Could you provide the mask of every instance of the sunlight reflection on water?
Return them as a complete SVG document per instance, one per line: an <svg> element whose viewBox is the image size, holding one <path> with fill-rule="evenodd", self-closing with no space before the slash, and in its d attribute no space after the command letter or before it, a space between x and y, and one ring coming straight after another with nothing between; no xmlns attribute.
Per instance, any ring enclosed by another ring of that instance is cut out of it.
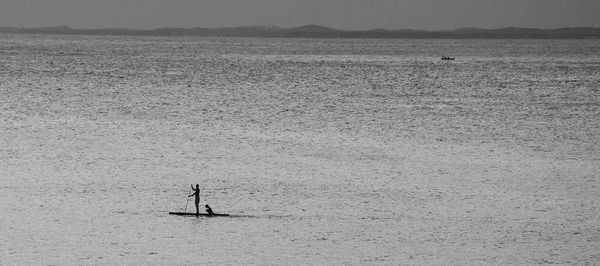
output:
<svg viewBox="0 0 600 266"><path fill-rule="evenodd" d="M600 52L595 41L469 40L348 40L177 38L85 36L0 35L4 47L0 67L0 205L4 211L0 222L1 264L203 264L358 264L378 262L386 264L479 263L590 263L598 249L598 187ZM173 217L168 211L191 211L194 202L186 203L189 184L201 184L202 203L209 203L217 213L231 213L231 217ZM439 61L441 54L458 58L452 62Z"/></svg>

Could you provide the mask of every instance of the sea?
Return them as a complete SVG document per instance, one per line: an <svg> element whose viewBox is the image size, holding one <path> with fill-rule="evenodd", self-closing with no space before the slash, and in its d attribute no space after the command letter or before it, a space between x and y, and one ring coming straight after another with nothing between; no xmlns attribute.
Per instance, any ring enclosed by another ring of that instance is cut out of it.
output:
<svg viewBox="0 0 600 266"><path fill-rule="evenodd" d="M90 36L0 34L0 265L245 265L600 264L600 40L428 40ZM195 212L193 198L189 198L191 184L200 186L200 212L207 203L217 213L227 213L230 217L174 216L168 212ZM440 60L441 56L455 57L453 61Z"/></svg>

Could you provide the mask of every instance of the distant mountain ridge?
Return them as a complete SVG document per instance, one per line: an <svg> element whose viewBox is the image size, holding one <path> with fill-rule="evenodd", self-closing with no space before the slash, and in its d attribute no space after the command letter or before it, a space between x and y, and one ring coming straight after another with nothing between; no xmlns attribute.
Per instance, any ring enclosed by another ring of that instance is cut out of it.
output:
<svg viewBox="0 0 600 266"><path fill-rule="evenodd" d="M297 27L289 28L258 26L207 28L198 27L192 28L160 28L149 30L136 30L124 28L84 29L76 29L65 26L30 28L0 27L0 33L27 34L53 34L76 35L126 35L149 36L204 36L227 37L276 37L299 38L372 38L395 39L600 39L600 28L584 27L550 29L518 28L513 27L496 29L465 28L443 31L437 31L402 29L394 30L381 29L363 30L340 30L318 25L309 24Z"/></svg>

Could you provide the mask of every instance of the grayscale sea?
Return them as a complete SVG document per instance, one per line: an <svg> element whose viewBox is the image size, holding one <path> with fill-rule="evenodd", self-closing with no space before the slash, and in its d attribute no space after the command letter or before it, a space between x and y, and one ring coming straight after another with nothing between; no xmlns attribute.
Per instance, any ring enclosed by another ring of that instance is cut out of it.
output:
<svg viewBox="0 0 600 266"><path fill-rule="evenodd" d="M296 39L23 35L2 34L0 38L0 265L178 265L201 264L313 265L484 264L600 264L600 40L428 40ZM168 211L194 211L193 199L187 202L191 184L200 184L201 205L209 204L215 212L232 214L228 217L185 217L169 215ZM454 61L440 61L441 55L456 57Z"/></svg>

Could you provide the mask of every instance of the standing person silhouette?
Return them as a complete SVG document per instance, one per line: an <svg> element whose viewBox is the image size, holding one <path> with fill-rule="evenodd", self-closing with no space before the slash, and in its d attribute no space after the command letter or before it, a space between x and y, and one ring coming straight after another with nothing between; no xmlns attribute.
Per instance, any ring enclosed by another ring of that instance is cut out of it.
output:
<svg viewBox="0 0 600 266"><path fill-rule="evenodd" d="M199 188L199 184L196 184L196 188L193 187L193 185L191 185L193 191L195 192L187 197L195 196L195 203L196 211L196 215L199 215L199 205L200 199L199 192L200 192Z"/></svg>

